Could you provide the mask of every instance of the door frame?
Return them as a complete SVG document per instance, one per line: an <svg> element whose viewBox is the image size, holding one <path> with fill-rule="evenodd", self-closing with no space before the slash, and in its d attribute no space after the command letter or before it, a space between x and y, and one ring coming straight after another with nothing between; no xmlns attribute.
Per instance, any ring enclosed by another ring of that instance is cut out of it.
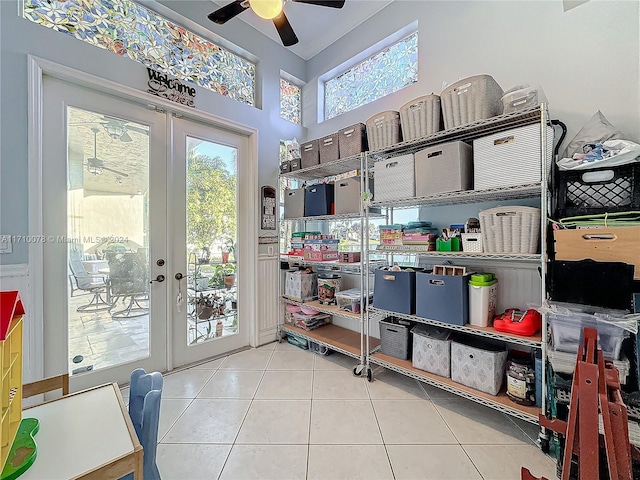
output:
<svg viewBox="0 0 640 480"><path fill-rule="evenodd" d="M214 128L222 128L246 136L249 143L246 173L248 181L243 204L254 207L245 210L247 241L238 246L238 253L244 260L245 270L252 265L256 268L258 263L257 237L258 233L258 129L235 122L158 97L151 97L148 93L29 54L27 58L28 68L28 156L29 200L28 211L29 236L41 236L43 232L42 197L43 82L43 76L46 75L100 92L155 107L169 113L206 124ZM44 378L44 309L43 300L44 286L43 282L44 256L42 243L31 242L29 246L29 292L28 318L33 335L28 339L30 352L29 365L34 380ZM247 296L251 301L243 307L249 320L249 337L251 347L258 344L258 331L256 318L258 290L257 276L249 271L245 271ZM167 315L167 356L166 363L168 372L174 368L171 340L173 320L172 315ZM171 295L167 295L167 312L173 312L175 303ZM171 142L167 142L168 169L172 163ZM167 138L171 138L171 122L167 122ZM167 247L170 253L174 248L169 235ZM167 209L167 223L171 222L170 213L171 209ZM168 192L167 201L173 200ZM168 273L174 266L168 265Z"/></svg>

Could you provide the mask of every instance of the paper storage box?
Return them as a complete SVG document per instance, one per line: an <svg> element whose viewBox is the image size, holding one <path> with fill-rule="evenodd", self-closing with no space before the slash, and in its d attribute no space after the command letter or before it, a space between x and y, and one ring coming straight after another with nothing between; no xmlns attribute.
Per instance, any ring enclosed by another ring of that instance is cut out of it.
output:
<svg viewBox="0 0 640 480"><path fill-rule="evenodd" d="M468 323L468 283L470 274L462 275L437 275L432 273L418 272L416 276L416 315L420 317L456 325L464 325Z"/></svg>
<svg viewBox="0 0 640 480"><path fill-rule="evenodd" d="M325 163L334 161L339 159L339 152L338 137L339 139L338 132L330 135L323 137L318 140L319 146L320 163Z"/></svg>
<svg viewBox="0 0 640 480"><path fill-rule="evenodd" d="M411 331L413 335L412 362L413 367L448 378L450 378L451 358L451 340L453 336L452 332L448 330L421 324L416 324Z"/></svg>
<svg viewBox="0 0 640 480"><path fill-rule="evenodd" d="M301 301L309 301L317 298L317 273L304 273L301 271L295 270L297 271L288 271L286 275L285 288L285 296L294 300Z"/></svg>
<svg viewBox="0 0 640 480"><path fill-rule="evenodd" d="M431 94L419 97L405 104L399 109L402 135L403 140L406 141L430 135L439 131L442 129L441 114L441 102L439 96Z"/></svg>
<svg viewBox="0 0 640 480"><path fill-rule="evenodd" d="M305 200L305 188L300 188L298 189L285 189L284 196L284 218L298 218L304 216Z"/></svg>
<svg viewBox="0 0 640 480"><path fill-rule="evenodd" d="M533 254L537 253L540 243L539 235L540 229L540 209L526 206L508 206L506 207L497 207L479 212L484 251L490 253L516 253Z"/></svg>
<svg viewBox="0 0 640 480"><path fill-rule="evenodd" d="M402 319L397 319L393 317L389 317L383 320L380 320L379 324L380 334L380 352L386 355L392 356L404 360L411 358L411 348L410 335L412 322Z"/></svg>
<svg viewBox="0 0 640 480"><path fill-rule="evenodd" d="M430 147L415 153L415 180L416 184L415 193L417 197L432 195L439 193L473 189L473 160L472 147L464 142L457 141Z"/></svg>
<svg viewBox="0 0 640 480"><path fill-rule="evenodd" d="M376 188L374 201L386 201L403 199L415 197L415 177L414 154L406 154L375 162L374 167L374 179Z"/></svg>
<svg viewBox="0 0 640 480"><path fill-rule="evenodd" d="M339 259L341 263L356 263L361 261L361 252L340 252L339 255Z"/></svg>
<svg viewBox="0 0 640 480"><path fill-rule="evenodd" d="M400 120L400 113L397 111L386 111L377 114L369 118L366 122L367 137L370 151L381 149L399 143L401 139Z"/></svg>
<svg viewBox="0 0 640 480"><path fill-rule="evenodd" d="M502 97L503 91L499 84L490 75L476 75L459 81L449 86L443 90L440 96L445 130L502 114L503 110Z"/></svg>
<svg viewBox="0 0 640 480"><path fill-rule="evenodd" d="M497 395L502 388L504 379L506 362L508 353L504 346L500 346L474 339L453 340L451 344L451 380L492 395Z"/></svg>
<svg viewBox="0 0 640 480"><path fill-rule="evenodd" d="M400 313L411 314L415 313L416 303L416 272L404 270L400 271L392 271L384 269L375 269L375 276L373 305L377 308Z"/></svg>
<svg viewBox="0 0 640 480"><path fill-rule="evenodd" d="M333 213L332 209L334 202L334 184L314 184L306 187L305 194L305 216L314 216L329 215Z"/></svg>
<svg viewBox="0 0 640 480"><path fill-rule="evenodd" d="M628 321L622 318L617 319L601 317L597 315L587 313L570 311L547 313L547 319L552 335L551 348L557 351L576 354L579 346L583 345L583 329L587 327L596 328L598 333L598 348L602 349L604 356L612 360L620 360L622 341L630 336L630 332L625 327L630 328Z"/></svg>
<svg viewBox="0 0 640 480"><path fill-rule="evenodd" d="M540 182L542 169L541 153L541 130L539 124L534 124L508 130L473 140L474 184L474 189L479 190L529 184ZM552 127L547 127L547 158L553 158L553 145L554 131Z"/></svg>
<svg viewBox="0 0 640 480"><path fill-rule="evenodd" d="M366 125L362 123L357 123L357 124L344 128L338 132L339 139L338 140L340 158L345 158L359 154L367 150L368 146L366 129Z"/></svg>
<svg viewBox="0 0 640 480"><path fill-rule="evenodd" d="M311 167L320 163L319 148L319 139L315 139L310 141L306 142L301 145L300 149L302 160L302 168L306 168Z"/></svg>

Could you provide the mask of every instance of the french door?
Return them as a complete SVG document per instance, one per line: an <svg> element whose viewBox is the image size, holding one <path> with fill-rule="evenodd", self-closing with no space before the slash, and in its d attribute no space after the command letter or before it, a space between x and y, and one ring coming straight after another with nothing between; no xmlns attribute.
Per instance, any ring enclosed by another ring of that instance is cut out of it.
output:
<svg viewBox="0 0 640 480"><path fill-rule="evenodd" d="M249 345L249 335L242 314L241 234L238 212L238 178L247 146L246 137L185 120L130 101L45 76L43 82L42 193L43 257L44 371L47 376L69 371L73 390L113 381L126 382L134 368L163 371ZM216 311L202 312L198 299L216 306ZM202 182L206 168L212 180L222 175L224 182Z"/></svg>

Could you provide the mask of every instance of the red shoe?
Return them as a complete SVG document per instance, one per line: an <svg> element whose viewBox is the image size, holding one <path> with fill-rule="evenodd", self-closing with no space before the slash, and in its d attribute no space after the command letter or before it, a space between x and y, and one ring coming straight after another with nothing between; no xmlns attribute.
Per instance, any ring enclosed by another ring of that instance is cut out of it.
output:
<svg viewBox="0 0 640 480"><path fill-rule="evenodd" d="M533 336L542 328L542 321L540 313L533 309L528 310L525 312L515 309L507 309L503 314L496 316L493 323L493 327L498 331L526 336Z"/></svg>

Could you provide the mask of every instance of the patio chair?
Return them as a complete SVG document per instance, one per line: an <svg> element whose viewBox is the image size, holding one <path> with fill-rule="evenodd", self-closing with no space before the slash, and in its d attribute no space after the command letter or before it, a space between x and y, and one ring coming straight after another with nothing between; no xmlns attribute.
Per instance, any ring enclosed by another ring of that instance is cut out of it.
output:
<svg viewBox="0 0 640 480"><path fill-rule="evenodd" d="M140 253L127 252L123 253L112 253L107 256L109 268L109 282L110 296L113 301L110 311L113 318L127 318L145 315L149 313L149 307L140 302L148 302L148 271L146 255ZM121 299L126 306L119 310L114 310Z"/></svg>
<svg viewBox="0 0 640 480"><path fill-rule="evenodd" d="M105 275L92 275L87 272L82 262L82 254L76 251L69 252L69 267L77 285L77 289L89 292L93 294L93 296L88 304L79 306L76 311L82 312L85 311L96 312L110 309L112 305L109 301L105 300L102 295L107 293L107 284Z"/></svg>

